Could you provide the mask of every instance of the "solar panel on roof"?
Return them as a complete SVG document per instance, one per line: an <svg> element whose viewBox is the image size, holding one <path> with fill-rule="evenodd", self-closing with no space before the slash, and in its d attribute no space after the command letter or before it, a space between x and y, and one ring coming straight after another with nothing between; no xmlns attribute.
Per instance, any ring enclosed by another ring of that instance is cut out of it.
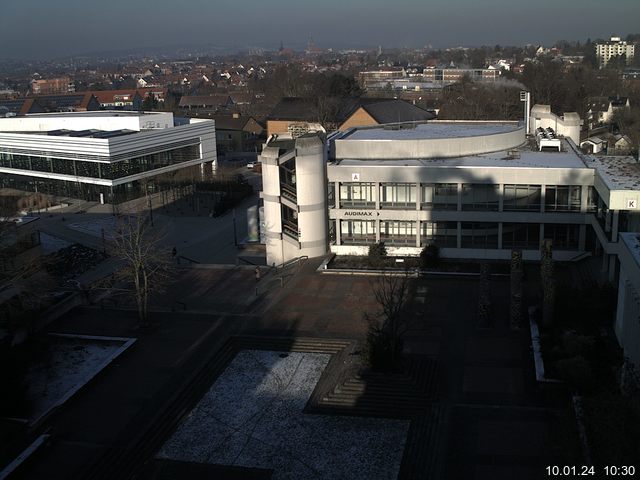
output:
<svg viewBox="0 0 640 480"><path fill-rule="evenodd" d="M92 138L97 138L104 139L127 135L134 133L136 132L132 130L122 129L121 130L109 131L99 132L94 134Z"/></svg>
<svg viewBox="0 0 640 480"><path fill-rule="evenodd" d="M76 131L70 132L68 136L71 137L88 137L93 135L96 133L100 132L99 130L91 129L86 129L88 130Z"/></svg>

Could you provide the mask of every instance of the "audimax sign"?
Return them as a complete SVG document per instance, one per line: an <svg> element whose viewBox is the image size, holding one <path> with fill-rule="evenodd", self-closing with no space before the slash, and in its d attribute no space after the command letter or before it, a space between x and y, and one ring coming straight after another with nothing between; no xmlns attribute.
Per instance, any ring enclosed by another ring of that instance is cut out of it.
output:
<svg viewBox="0 0 640 480"><path fill-rule="evenodd" d="M369 217L373 217L375 212L377 215L375 216L380 216L380 212L366 211L346 211L345 213L344 211L344 216L350 216Z"/></svg>

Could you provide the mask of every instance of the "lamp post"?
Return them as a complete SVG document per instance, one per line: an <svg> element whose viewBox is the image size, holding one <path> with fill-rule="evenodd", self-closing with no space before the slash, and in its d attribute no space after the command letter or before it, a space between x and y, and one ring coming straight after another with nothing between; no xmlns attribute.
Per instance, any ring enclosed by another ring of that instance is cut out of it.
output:
<svg viewBox="0 0 640 480"><path fill-rule="evenodd" d="M148 206L149 208L149 214L151 226L154 226L152 204L150 196L149 197L147 193Z"/></svg>
<svg viewBox="0 0 640 480"><path fill-rule="evenodd" d="M238 247L237 237L236 218L236 210L234 207L232 211L233 228L234 242L234 246Z"/></svg>

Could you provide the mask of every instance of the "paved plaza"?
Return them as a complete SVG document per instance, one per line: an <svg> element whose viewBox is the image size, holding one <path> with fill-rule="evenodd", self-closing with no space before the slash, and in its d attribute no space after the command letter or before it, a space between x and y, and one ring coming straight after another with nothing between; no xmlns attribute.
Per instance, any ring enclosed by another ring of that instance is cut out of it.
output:
<svg viewBox="0 0 640 480"><path fill-rule="evenodd" d="M324 274L315 271L321 259L311 259L281 287L276 285L257 297L253 267L229 265L179 269L172 285L154 301L153 327L138 331L134 311L122 306L116 309L102 309L97 306L79 308L50 326L59 332L139 338L134 347L78 394L48 424L53 440L28 470L25 478L40 478L44 472L57 472L47 478L69 478L91 470L92 466L109 457L112 464L151 427L207 361L214 358L231 335L251 335L260 338L293 338L302 337L348 339L358 342L358 351L367 332L363 314L376 312L377 306L372 291L372 277ZM428 278L412 279L412 328L404 345L407 352L431 357L437 365L437 396L432 399L442 426L428 443L435 455L437 479L541 478L545 465L560 461L567 452L559 451L558 438L575 439L568 406L559 395L542 390L535 382L527 330L514 331L508 327L508 279L496 277L491 282L492 322L488 328L477 328L478 278ZM162 433L165 442L172 432Z"/></svg>

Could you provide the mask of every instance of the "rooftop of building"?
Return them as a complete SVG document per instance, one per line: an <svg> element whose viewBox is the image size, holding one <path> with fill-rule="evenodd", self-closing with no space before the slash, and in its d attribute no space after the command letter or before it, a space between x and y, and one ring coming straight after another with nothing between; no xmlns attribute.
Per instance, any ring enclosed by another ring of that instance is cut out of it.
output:
<svg viewBox="0 0 640 480"><path fill-rule="evenodd" d="M640 163L630 156L592 155L584 155L586 165L597 170L601 179L610 190L623 190L636 191L640 190Z"/></svg>
<svg viewBox="0 0 640 480"><path fill-rule="evenodd" d="M446 158L422 159L414 158L387 160L376 160L340 159L335 163L341 166L361 166L365 164L369 166L388 166L392 163L398 165L413 167L434 167L485 168L583 168L587 167L578 154L571 148L566 140L562 140L563 144L563 152L547 151L539 152L526 145L518 149L485 154Z"/></svg>
<svg viewBox="0 0 640 480"><path fill-rule="evenodd" d="M72 138L86 138L103 139L145 132L159 131L196 123L207 122L213 125L213 121L209 119L195 119L175 117L172 112L153 112L109 111L71 112L45 113L16 116L5 118L0 118L0 134L25 135L37 137L48 136L54 136Z"/></svg>
<svg viewBox="0 0 640 480"><path fill-rule="evenodd" d="M109 110L99 110L95 111L87 111L65 112L36 113L32 114L24 115L24 118L50 118L54 117L67 118L80 117L84 118L91 117L134 117L151 116L155 115L158 116L168 113L166 112L145 112L139 111Z"/></svg>
<svg viewBox="0 0 640 480"><path fill-rule="evenodd" d="M459 121L431 121L415 123L391 124L369 127L360 127L348 130L336 140L412 140L458 138L490 135L511 132L519 129L523 126L517 122L491 122L483 121L479 122Z"/></svg>

